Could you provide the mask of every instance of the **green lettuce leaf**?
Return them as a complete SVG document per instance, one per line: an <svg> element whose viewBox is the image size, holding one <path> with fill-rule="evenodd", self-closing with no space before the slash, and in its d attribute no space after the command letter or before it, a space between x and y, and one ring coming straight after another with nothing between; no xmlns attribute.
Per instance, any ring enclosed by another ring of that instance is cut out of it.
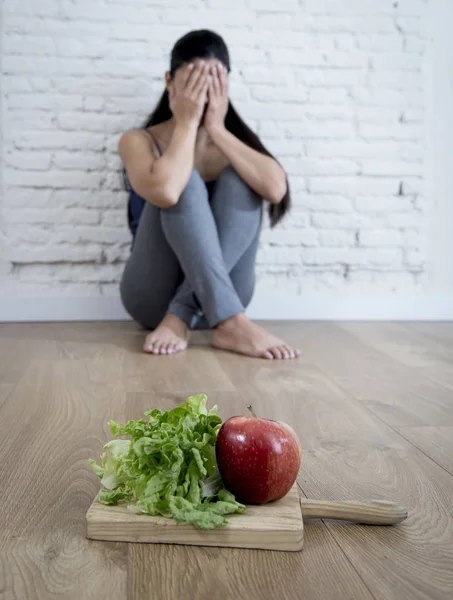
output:
<svg viewBox="0 0 453 600"><path fill-rule="evenodd" d="M93 471L100 477L103 488L100 495L100 501L105 504L117 504L121 502L131 502L129 507L133 512L170 517L180 523L190 523L199 528L210 529L228 524L225 515L244 512L245 506L237 502L233 494L225 489L216 465L215 445L221 422L216 405L208 411L206 395L196 395L169 411L152 410L145 413L146 418L128 422L123 426L109 420L109 424L113 440L105 445L100 464L90 461ZM130 439L117 439L123 437Z"/></svg>

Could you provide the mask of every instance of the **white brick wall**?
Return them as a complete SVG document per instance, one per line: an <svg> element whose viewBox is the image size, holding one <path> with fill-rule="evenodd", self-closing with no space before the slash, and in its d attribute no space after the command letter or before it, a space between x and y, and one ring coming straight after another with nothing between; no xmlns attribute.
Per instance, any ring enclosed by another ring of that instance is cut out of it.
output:
<svg viewBox="0 0 453 600"><path fill-rule="evenodd" d="M26 295L95 294L112 293L128 254L129 236L126 225L126 197L120 189L116 145L120 132L140 124L162 91L162 79L172 42L191 28L210 27L222 34L230 46L233 64L232 96L241 112L287 168L293 188L294 211L276 231L264 230L257 269L261 288L284 286L298 295L306 289L350 289L365 282L370 290L409 288L421 285L429 268L427 226L436 203L425 191L425 116L424 71L428 44L425 15L434 0L249 0L38 0L3 0L2 73L3 184L0 283L4 294Z"/></svg>

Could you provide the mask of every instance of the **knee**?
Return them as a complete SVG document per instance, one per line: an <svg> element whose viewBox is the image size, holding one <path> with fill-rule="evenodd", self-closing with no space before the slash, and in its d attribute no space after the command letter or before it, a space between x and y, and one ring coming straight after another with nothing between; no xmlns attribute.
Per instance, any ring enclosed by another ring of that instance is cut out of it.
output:
<svg viewBox="0 0 453 600"><path fill-rule="evenodd" d="M251 204L255 207L262 205L262 200L250 186L244 181L233 167L229 164L221 173L217 181L216 190L225 190L225 192L230 194L233 199Z"/></svg>
<svg viewBox="0 0 453 600"><path fill-rule="evenodd" d="M197 170L193 169L186 185L181 194L180 199L184 199L184 204L202 201L206 201L208 199L208 195L205 183Z"/></svg>

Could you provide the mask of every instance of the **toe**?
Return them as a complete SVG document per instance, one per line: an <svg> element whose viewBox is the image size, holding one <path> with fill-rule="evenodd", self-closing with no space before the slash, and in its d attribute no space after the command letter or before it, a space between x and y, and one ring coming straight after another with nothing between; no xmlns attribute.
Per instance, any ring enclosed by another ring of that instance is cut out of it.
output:
<svg viewBox="0 0 453 600"><path fill-rule="evenodd" d="M162 345L160 341L155 341L153 347L153 354L157 355L160 354L160 350L161 346Z"/></svg>
<svg viewBox="0 0 453 600"><path fill-rule="evenodd" d="M295 357L295 353L293 349L292 348L288 346L284 346L285 351L287 359L288 358L293 358Z"/></svg>
<svg viewBox="0 0 453 600"><path fill-rule="evenodd" d="M171 343L166 344L165 349L165 353L168 354L172 354L173 352L173 348L174 344L170 342Z"/></svg>
<svg viewBox="0 0 453 600"><path fill-rule="evenodd" d="M275 358L274 357L271 351L269 349L261 354L261 357L267 359L271 360Z"/></svg>
<svg viewBox="0 0 453 600"><path fill-rule="evenodd" d="M279 347L275 347L270 349L275 359L282 359L283 357L283 356Z"/></svg>
<svg viewBox="0 0 453 600"><path fill-rule="evenodd" d="M291 356L289 348L287 346L283 345L284 346L280 346L280 350L284 359L289 359Z"/></svg>
<svg viewBox="0 0 453 600"><path fill-rule="evenodd" d="M154 343L152 342L145 342L143 349L144 351L148 353L152 353L154 348Z"/></svg>

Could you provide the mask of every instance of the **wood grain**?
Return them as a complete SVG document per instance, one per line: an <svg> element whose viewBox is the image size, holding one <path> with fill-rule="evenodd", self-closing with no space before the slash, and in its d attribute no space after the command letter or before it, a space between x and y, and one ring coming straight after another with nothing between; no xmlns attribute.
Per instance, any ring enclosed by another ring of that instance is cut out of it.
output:
<svg viewBox="0 0 453 600"><path fill-rule="evenodd" d="M308 497L333 500L353 498L363 502L366 498L389 499L408 506L408 519L400 527L378 528L328 522L328 528L375 597L391 600L413 600L431 598L447 600L453 597L453 477L416 449L406 451L374 449L366 452L361 449L339 453L328 449L307 452L304 468L303 491Z"/></svg>
<svg viewBox="0 0 453 600"><path fill-rule="evenodd" d="M406 508L389 501L368 501L364 502L350 501L345 501L341 502L301 498L300 503L304 521L310 519L320 519L339 520L372 525L391 525L398 524L406 519L408 513Z"/></svg>
<svg viewBox="0 0 453 600"><path fill-rule="evenodd" d="M398 430L400 434L447 471L453 475L453 427L439 427L425 427L401 428Z"/></svg>
<svg viewBox="0 0 453 600"><path fill-rule="evenodd" d="M303 544L303 524L299 501L298 488L296 484L284 499L280 501L260 506L247 506L245 514L228 516L229 525L212 530L201 530L189 525L178 524L169 518L132 514L125 505L107 506L100 503L97 496L87 512L87 537L100 540L154 543L168 543L192 545L243 548L252 548L287 551L301 551Z"/></svg>
<svg viewBox="0 0 453 600"><path fill-rule="evenodd" d="M316 323L304 323L301 328L301 339L300 344L308 361L313 362L342 388L348 397L358 400L382 421L391 427L431 425L453 425L453 404L451 391L431 378L424 375L418 367L410 367L383 353L345 329L345 324L339 327L332 324ZM383 323L378 325L384 330Z"/></svg>
<svg viewBox="0 0 453 600"><path fill-rule="evenodd" d="M325 600L350 599L373 600L372 596L323 524L319 522L309 522L304 530L305 541L303 552L274 552L270 551L205 548L194 548L182 546L148 545L131 544L130 549L130 600L140 600L153 597L159 590L159 597L168 600L179 600L183 598L195 598L199 600L268 600L275 598L283 600Z"/></svg>
<svg viewBox="0 0 453 600"><path fill-rule="evenodd" d="M453 401L452 386L453 324L340 324L286 322L265 325L304 351L302 360L289 362L253 360L209 349L205 333L195 336L196 346L176 357L152 357L141 354L143 334L133 323L0 324L0 595L2 600L64 598L82 600L162 598L232 599L381 600L450 600L453 596L453 499L452 453ZM84 518L100 484L87 465L88 458L98 456L109 435L107 419L121 421L140 417L149 407L171 408L192 393L207 392L211 403L217 403L222 418L243 413L250 401L260 415L291 423L303 442L303 460L298 482L301 493L314 499L367 501L370 497L409 506L409 519L397 527L371 527L328 521L308 521L305 527L303 552L281 552L156 544L130 544L86 540Z"/></svg>
<svg viewBox="0 0 453 600"><path fill-rule="evenodd" d="M126 546L122 544L103 544L85 539L84 515L99 485L97 479L86 466L88 458L99 453L105 434L104 424L113 405L124 403L124 392L116 381L110 382L113 365L98 365L94 378L83 362L63 362L35 361L29 366L18 385L2 406L0 416L0 479L2 486L0 497L0 512L2 520L0 531L0 553L6 598L27 598L46 599L55 596L74 599L107 597L117 599L125 598L127 575Z"/></svg>

